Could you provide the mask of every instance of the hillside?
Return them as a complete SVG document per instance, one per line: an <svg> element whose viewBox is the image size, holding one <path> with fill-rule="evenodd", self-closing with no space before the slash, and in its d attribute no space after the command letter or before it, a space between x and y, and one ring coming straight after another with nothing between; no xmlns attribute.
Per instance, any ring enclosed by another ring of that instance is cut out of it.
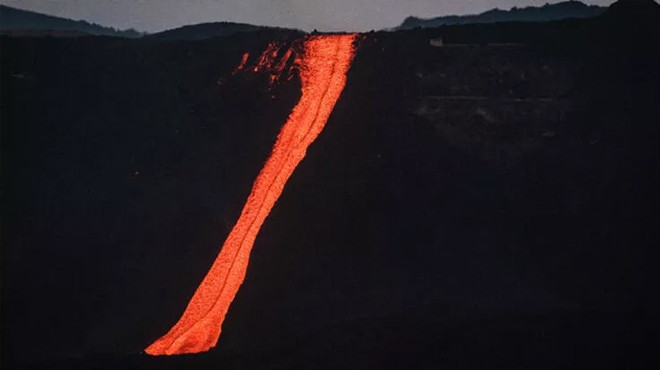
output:
<svg viewBox="0 0 660 370"><path fill-rule="evenodd" d="M587 18L594 17L604 12L606 8L592 5L590 6L578 1L568 1L554 4L546 4L540 7L527 7L519 8L515 7L509 10L494 9L477 15L453 16L444 16L426 19L411 16L405 19L404 22L396 29L430 28L445 25L452 25L482 23L509 22L539 22L575 18Z"/></svg>
<svg viewBox="0 0 660 370"><path fill-rule="evenodd" d="M69 36L79 34L114 36L134 38L142 35L134 30L120 30L91 23L81 20L74 20L47 15L35 12L10 7L4 5L0 5L0 33L22 36L35 35L52 35L56 36L60 35Z"/></svg>
<svg viewBox="0 0 660 370"><path fill-rule="evenodd" d="M182 40L202 40L211 38L226 37L239 33L250 32L270 32L274 31L289 32L302 32L272 27L258 26L249 24L226 22L216 22L214 23L205 23L185 26L178 28L157 33L146 36L149 39L165 41Z"/></svg>

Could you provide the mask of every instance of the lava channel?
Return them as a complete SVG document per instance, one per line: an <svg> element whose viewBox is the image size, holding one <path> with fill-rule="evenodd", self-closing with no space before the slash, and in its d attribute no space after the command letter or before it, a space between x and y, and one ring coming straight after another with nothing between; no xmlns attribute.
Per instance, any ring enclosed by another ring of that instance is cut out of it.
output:
<svg viewBox="0 0 660 370"><path fill-rule="evenodd" d="M346 83L346 76L355 53L354 44L356 35L332 35L310 36L304 40L304 54L296 60L302 84L302 92L300 100L294 108L278 135L271 154L255 181L250 194L236 224L228 236L216 260L194 294L181 318L167 333L144 350L151 355L167 355L196 353L206 351L215 346L221 333L221 327L226 314L245 276L253 244L264 221L282 192L287 181L299 163L304 158L307 149L323 129Z"/></svg>
<svg viewBox="0 0 660 370"><path fill-rule="evenodd" d="M237 67L236 67L232 73L232 75L238 73L238 72L243 70L244 67L247 62L249 57L249 52L248 54L247 52L243 54L241 61Z"/></svg>

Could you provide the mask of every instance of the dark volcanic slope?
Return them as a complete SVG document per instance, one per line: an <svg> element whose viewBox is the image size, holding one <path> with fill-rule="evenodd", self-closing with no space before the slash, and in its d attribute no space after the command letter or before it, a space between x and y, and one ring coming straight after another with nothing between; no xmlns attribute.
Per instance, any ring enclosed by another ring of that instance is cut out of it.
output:
<svg viewBox="0 0 660 370"><path fill-rule="evenodd" d="M217 349L206 355L151 359L138 353L177 319L229 231L279 129L299 95L296 79L269 91L266 75L229 74L245 50L258 55L274 36L262 32L191 43L100 38L75 40L2 38L2 119L3 243L2 290L3 363L41 368L306 368L560 368L646 368L657 342L659 302L653 281L657 280L658 156L660 81L657 24L612 17L591 22L479 26L365 35L343 93L325 129L291 179L257 239L245 283L230 310ZM442 35L469 46L431 47L428 39Z"/></svg>
<svg viewBox="0 0 660 370"><path fill-rule="evenodd" d="M14 319L2 331L13 334L12 342L3 342L22 355L34 352L54 355L96 352L139 351L177 316L210 264L237 216L276 135L299 94L296 82L269 92L265 75L229 78L245 50L258 55L273 38L269 35L262 39L255 36L234 38L231 42L177 44L105 39L63 40L2 38L3 58L3 151L3 187L9 194L6 243L3 243L3 283L10 306L2 313ZM173 307L162 309L170 293ZM128 304L116 305L116 298Z"/></svg>

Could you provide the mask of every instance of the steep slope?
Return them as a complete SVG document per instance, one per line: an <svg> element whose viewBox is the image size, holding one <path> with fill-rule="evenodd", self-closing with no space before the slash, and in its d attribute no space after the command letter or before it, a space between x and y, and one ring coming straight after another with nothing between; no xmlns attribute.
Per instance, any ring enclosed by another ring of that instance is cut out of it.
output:
<svg viewBox="0 0 660 370"><path fill-rule="evenodd" d="M236 224L231 231L211 269L198 288L179 321L167 334L149 346L145 351L152 355L166 355L204 352L215 346L221 331L221 327L229 307L245 277L252 247L261 227L297 166L304 157L308 147L322 131L346 83L346 76L354 54L355 35L311 36L304 41L304 47L296 57L296 68L300 69L302 95L279 134L271 154L255 181L251 192Z"/></svg>

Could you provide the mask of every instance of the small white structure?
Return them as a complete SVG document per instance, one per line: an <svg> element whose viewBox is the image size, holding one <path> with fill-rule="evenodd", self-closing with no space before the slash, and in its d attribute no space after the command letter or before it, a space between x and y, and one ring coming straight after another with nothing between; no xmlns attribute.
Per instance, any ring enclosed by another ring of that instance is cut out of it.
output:
<svg viewBox="0 0 660 370"><path fill-rule="evenodd" d="M444 43L442 38L440 37L436 37L438 38L434 38L430 39L430 42L429 42L432 47L440 47L444 46Z"/></svg>

